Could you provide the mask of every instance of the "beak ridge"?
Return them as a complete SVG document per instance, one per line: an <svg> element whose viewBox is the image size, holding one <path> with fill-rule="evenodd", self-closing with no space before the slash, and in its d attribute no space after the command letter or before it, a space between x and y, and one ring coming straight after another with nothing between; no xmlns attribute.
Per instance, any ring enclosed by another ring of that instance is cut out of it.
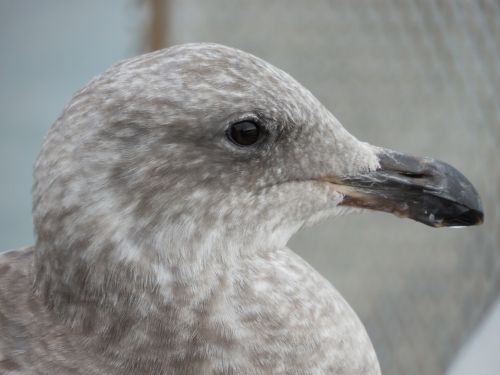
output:
<svg viewBox="0 0 500 375"><path fill-rule="evenodd" d="M427 225L435 227L455 227L476 225L482 223L484 218L483 209L479 195L474 187L466 177L455 168L444 162L428 158L420 158L397 152L391 150L381 149L378 154L380 167L376 170L354 176L334 177L326 177L322 179L336 185L338 190L344 195L343 205L360 207L390 212L402 217L407 217Z"/></svg>

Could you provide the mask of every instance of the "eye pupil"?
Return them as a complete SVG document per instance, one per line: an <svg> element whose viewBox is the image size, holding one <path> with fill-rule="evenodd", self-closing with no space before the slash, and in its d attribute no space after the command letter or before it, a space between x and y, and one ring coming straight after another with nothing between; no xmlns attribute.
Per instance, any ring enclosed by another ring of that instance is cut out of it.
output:
<svg viewBox="0 0 500 375"><path fill-rule="evenodd" d="M236 143L240 145L247 146L256 143L259 137L260 133L260 127L255 123L251 121L242 121L232 125L229 132L230 138Z"/></svg>

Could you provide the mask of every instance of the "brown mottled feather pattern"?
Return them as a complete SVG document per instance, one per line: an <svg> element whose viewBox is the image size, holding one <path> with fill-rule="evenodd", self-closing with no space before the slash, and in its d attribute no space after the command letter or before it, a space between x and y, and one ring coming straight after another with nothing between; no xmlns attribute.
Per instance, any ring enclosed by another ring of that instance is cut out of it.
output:
<svg viewBox="0 0 500 375"><path fill-rule="evenodd" d="M251 260L237 271L237 277L229 279L223 277L207 299L194 306L177 307L177 314L168 306L157 307L155 321L147 321L136 316L116 318L116 327L108 330L106 340L96 343L92 338L98 331L99 321L93 322L94 327L86 332L75 332L59 323L31 291L33 278L32 272L33 248L25 248L8 252L0 257L0 333L0 366L1 374L246 374L338 374L338 367L349 369L348 374L376 374L378 370L374 353L366 357L366 351L371 345L353 312L338 293L330 287L327 281L317 274L301 259L286 250L264 254ZM147 345L135 347L130 330L142 331L148 336ZM221 360L226 357L226 367L214 368L210 355ZM190 331L183 340L173 339L180 327ZM313 299L316 303L304 305L305 298L295 289L299 284L306 297ZM195 317L191 326L181 317L181 313ZM280 346L267 345L277 338L282 341ZM291 320L298 322L292 330L287 326ZM112 362L120 363L120 368L113 368ZM234 329L236 315L239 333ZM225 308L224 314L231 314L225 318L220 315ZM282 277L281 272L287 272L286 278ZM121 351L127 353L126 358L121 355ZM282 295L288 296L284 303Z"/></svg>
<svg viewBox="0 0 500 375"><path fill-rule="evenodd" d="M29 247L8 252L0 255L0 374L4 375L11 374L101 374L106 368L105 363L98 364L98 360L87 355L81 351L81 339L69 334L68 330L56 321L37 297L32 292L33 280L33 248Z"/></svg>
<svg viewBox="0 0 500 375"><path fill-rule="evenodd" d="M286 73L247 53L215 44L185 44L117 63L77 92L48 133L34 169L33 212L36 240L35 246L0 254L0 375L61 374L180 375L201 374L296 374L351 374L376 375L380 372L376 356L363 325L338 292L302 259L286 248L286 241L302 226L342 211L337 207L343 196L315 178L322 175L337 175L374 169L378 162L374 148L353 138L310 93ZM229 124L249 118L265 126L265 137L253 147L241 148L225 136Z"/></svg>

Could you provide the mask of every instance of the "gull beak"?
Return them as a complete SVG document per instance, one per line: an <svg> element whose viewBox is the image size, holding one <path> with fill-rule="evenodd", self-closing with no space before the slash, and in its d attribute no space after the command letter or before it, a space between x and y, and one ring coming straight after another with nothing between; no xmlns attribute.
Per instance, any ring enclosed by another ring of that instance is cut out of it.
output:
<svg viewBox="0 0 500 375"><path fill-rule="evenodd" d="M409 218L433 227L456 227L476 225L483 222L483 210L479 195L470 181L455 168L443 162L429 158L419 158L389 150L381 149L378 153L380 167L376 170L352 176L334 177L322 177L321 180L334 184L336 190L345 195L341 205L359 207L382 211L389 212L401 217Z"/></svg>

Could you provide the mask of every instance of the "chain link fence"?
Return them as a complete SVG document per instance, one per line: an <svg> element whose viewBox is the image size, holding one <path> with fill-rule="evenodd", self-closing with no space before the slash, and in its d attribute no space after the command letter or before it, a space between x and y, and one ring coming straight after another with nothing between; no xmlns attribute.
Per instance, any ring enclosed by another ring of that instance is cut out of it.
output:
<svg viewBox="0 0 500 375"><path fill-rule="evenodd" d="M300 232L292 239L290 246L306 259L338 288L355 309L366 326L379 357L384 374L426 375L443 374L493 302L499 298L500 284L500 78L500 0L494 0L263 0L151 0L165 14L154 22L166 21L165 28L151 28L164 34L162 38L151 40L147 49L165 41L169 44L198 41L218 42L246 50L287 71L312 91L341 121L352 134L371 143L419 155L428 155L449 162L471 179L483 198L486 223L480 227L457 230L436 230L413 222L375 213L337 218ZM17 189L13 184L15 174L25 170L27 175L47 123L39 124L40 113L34 106L23 124L19 121L10 123L5 115L2 133L4 155L12 155L14 140L23 146L13 174L3 182L4 209L3 233L13 231L12 216L20 210L9 204ZM100 12L85 8L93 16L91 26L117 27L128 20L144 19L137 11L137 0L99 6ZM58 86L46 96L46 83L35 86L36 80L8 79L11 95L14 87L28 85L18 99L24 103L27 94L42 100L38 107L62 108L60 103L43 100L54 96ZM54 5L45 13L19 23L41 32L44 24L35 22L53 15L59 21L76 20L77 7ZM81 54L81 65L71 67L72 72L87 69L94 56L108 55L87 41L91 51L76 41L68 56ZM128 6L128 13L112 23L107 18L112 7ZM118 33L112 38L103 31L98 36L107 50L118 44ZM7 176L12 158L6 156L2 166L3 176ZM29 222L29 202L25 201L21 222ZM51 60L39 53L36 57L36 68ZM136 27L129 26L134 40L129 44L139 44ZM80 27L88 37L89 32L87 19ZM73 83L73 91L89 78ZM69 94L58 90L64 103ZM28 134L36 145L26 146ZM110 53L106 65L118 58ZM29 185L26 181L24 196L29 197ZM95 73L105 68L96 63ZM70 61L56 59L65 67ZM8 138L15 129L20 135ZM28 16L34 3L26 6ZM27 38L15 42L23 46ZM61 69L56 75L67 77Z"/></svg>
<svg viewBox="0 0 500 375"><path fill-rule="evenodd" d="M294 237L289 245L310 262L338 288L358 313L368 330L378 354L384 374L443 374L458 351L498 295L500 288L500 240L499 219L500 173L498 148L500 144L500 3L495 0L365 0L320 0L308 2L297 0L250 1L220 0L173 0L169 2L168 44L198 41L213 41L243 49L263 58L290 73L313 92L341 121L352 134L371 143L421 155L427 155L450 162L469 177L481 193L487 221L481 227L458 230L437 230L386 215L373 213L336 219L302 232Z"/></svg>

